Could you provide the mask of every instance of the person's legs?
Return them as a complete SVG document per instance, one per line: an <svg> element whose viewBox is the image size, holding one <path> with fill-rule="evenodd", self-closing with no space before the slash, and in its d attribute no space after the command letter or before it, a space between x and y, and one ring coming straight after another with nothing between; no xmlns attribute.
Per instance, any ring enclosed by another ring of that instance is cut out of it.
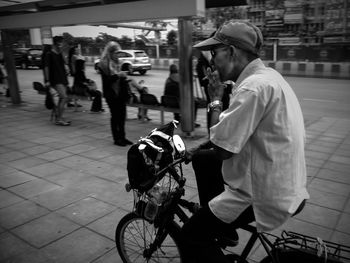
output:
<svg viewBox="0 0 350 263"><path fill-rule="evenodd" d="M194 154L192 158L192 165L195 173L198 191L201 206L207 206L210 200L224 191L224 183L221 171L222 161L220 160L212 149L203 149Z"/></svg>
<svg viewBox="0 0 350 263"><path fill-rule="evenodd" d="M96 90L90 90L89 93L90 96L94 98L91 107L91 111L94 112L100 112L102 109L102 95L100 91Z"/></svg>
<svg viewBox="0 0 350 263"><path fill-rule="evenodd" d="M110 121L110 123L114 144L117 144L118 139L121 139L119 138L118 137L118 108L113 99L107 99L106 97L106 101L110 111L111 116Z"/></svg>
<svg viewBox="0 0 350 263"><path fill-rule="evenodd" d="M117 126L116 131L116 137L115 144L120 146L124 146L133 144L134 143L127 139L126 139L125 134L125 130L126 110L126 105L125 103L121 101L118 101L116 102L118 110L116 112L116 122Z"/></svg>
<svg viewBox="0 0 350 263"><path fill-rule="evenodd" d="M229 233L235 234L235 229L248 224L254 221L254 214L251 206L246 209L235 221L230 224L225 223L216 217L211 211L207 205L206 207L202 208L193 216L190 219L183 227L181 231L183 240L185 244L184 245L185 262L202 263L213 263L211 262L230 263L229 259L225 256L217 242L216 239L231 234Z"/></svg>
<svg viewBox="0 0 350 263"><path fill-rule="evenodd" d="M57 107L57 117L56 122L57 124L62 123L64 122L63 115L65 107L68 97L67 98L66 86L62 84L56 84L54 87L54 88L57 92L59 97L59 99Z"/></svg>

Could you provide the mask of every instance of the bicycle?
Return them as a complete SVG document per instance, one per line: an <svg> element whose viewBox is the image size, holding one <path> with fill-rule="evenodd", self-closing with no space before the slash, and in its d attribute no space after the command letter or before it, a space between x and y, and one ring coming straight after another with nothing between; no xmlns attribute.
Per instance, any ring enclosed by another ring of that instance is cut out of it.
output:
<svg viewBox="0 0 350 263"><path fill-rule="evenodd" d="M127 183L126 190L134 193L134 203L133 210L122 218L117 226L115 236L116 245L120 256L124 263L149 262L183 262L182 244L180 233L180 223L186 223L189 219L189 215L197 210L196 204L184 199L186 179L183 174L182 164L186 161L184 156L185 148L180 136L174 135L175 146L179 146L175 160L157 172L152 180L138 189L132 189ZM247 258L258 239L268 255L260 263L286 263L299 261L308 263L317 262L325 262L338 263L342 260L350 260L350 247L322 240L293 232L285 232L279 237L266 233L258 233L256 228L250 224L241 228L252 234L241 254L232 254L232 262L241 263L248 263ZM235 245L228 241L220 244L222 249Z"/></svg>

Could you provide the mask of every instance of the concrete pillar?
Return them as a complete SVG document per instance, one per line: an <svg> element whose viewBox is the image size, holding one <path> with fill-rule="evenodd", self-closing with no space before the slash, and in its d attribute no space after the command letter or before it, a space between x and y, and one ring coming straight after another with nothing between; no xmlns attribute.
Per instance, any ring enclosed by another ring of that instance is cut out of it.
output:
<svg viewBox="0 0 350 263"><path fill-rule="evenodd" d="M194 129L194 104L193 91L192 56L192 21L188 18L178 18L179 36L179 64L180 86L180 101L181 123L181 127L183 132L185 136L192 136Z"/></svg>
<svg viewBox="0 0 350 263"><path fill-rule="evenodd" d="M1 30L1 36L3 47L4 57L5 67L7 72L8 80L8 86L11 98L12 103L15 104L19 104L21 103L21 99L19 91L19 87L16 68L15 63L12 52L12 44L10 40L10 31L6 30Z"/></svg>
<svg viewBox="0 0 350 263"><path fill-rule="evenodd" d="M42 27L40 28L41 36L41 40L43 45L52 45L52 32L51 27Z"/></svg>
<svg viewBox="0 0 350 263"><path fill-rule="evenodd" d="M31 28L33 29L29 29L31 44L34 45L42 45L41 33L40 28Z"/></svg>

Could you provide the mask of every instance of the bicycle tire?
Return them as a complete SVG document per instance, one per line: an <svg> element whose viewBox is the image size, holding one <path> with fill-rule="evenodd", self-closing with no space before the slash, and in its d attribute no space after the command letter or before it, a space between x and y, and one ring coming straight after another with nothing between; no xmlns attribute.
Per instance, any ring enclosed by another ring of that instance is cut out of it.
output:
<svg viewBox="0 0 350 263"><path fill-rule="evenodd" d="M179 249L180 239L180 227L174 222L167 229L169 233L161 245L152 255L148 262L144 255L144 250L149 247L149 244L154 240L156 228L148 221L135 213L132 212L124 216L117 225L115 236L115 240L117 249L121 258L124 263L153 262L183 262L180 247Z"/></svg>

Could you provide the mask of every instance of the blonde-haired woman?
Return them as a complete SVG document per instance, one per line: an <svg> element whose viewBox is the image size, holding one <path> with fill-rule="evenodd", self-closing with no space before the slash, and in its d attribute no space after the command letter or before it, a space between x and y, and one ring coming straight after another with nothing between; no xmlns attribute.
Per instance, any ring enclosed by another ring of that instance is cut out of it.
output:
<svg viewBox="0 0 350 263"><path fill-rule="evenodd" d="M120 146L132 145L132 142L125 138L125 129L126 107L126 103L128 99L128 85L127 78L125 73L119 71L119 67L118 58L116 52L121 49L120 45L116 42L112 41L107 44L103 51L99 65L102 81L103 94L106 101L110 110L111 116L111 125L112 135L114 140L114 144Z"/></svg>

